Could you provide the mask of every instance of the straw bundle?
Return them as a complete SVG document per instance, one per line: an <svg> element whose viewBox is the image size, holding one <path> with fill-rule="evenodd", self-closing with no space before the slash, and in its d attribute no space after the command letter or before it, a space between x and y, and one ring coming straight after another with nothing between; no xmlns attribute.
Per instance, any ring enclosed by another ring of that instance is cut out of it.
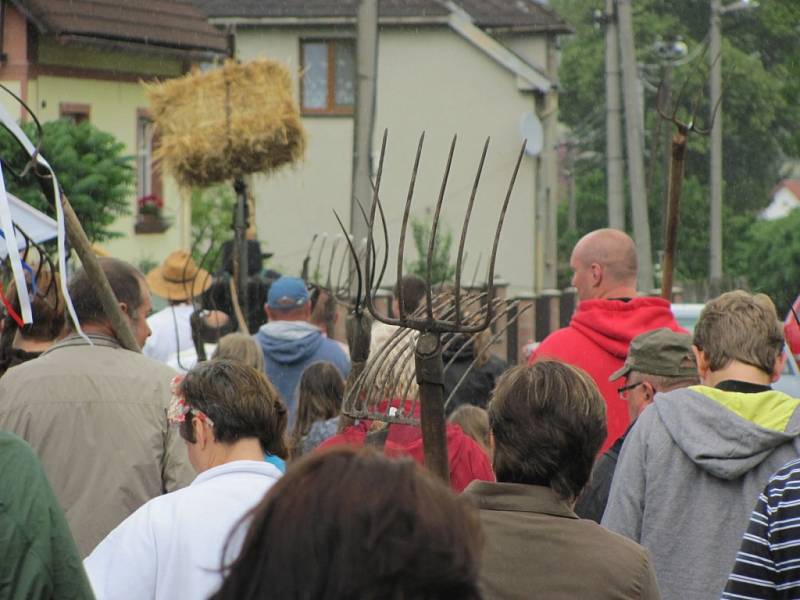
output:
<svg viewBox="0 0 800 600"><path fill-rule="evenodd" d="M269 173L288 163L292 163L302 158L306 141L297 106L293 98L291 77L286 67L274 61L262 59L241 64L228 60L223 67L203 73L196 70L184 77L146 86L155 126L160 135L160 145L155 155L182 186L203 187L250 173Z"/></svg>

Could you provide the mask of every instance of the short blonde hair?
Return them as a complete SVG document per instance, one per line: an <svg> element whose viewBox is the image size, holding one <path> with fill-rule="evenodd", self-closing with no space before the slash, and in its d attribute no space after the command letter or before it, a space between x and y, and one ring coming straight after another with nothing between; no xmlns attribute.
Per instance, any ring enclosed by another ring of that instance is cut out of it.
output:
<svg viewBox="0 0 800 600"><path fill-rule="evenodd" d="M265 365L263 352L260 346L250 335L238 332L234 332L226 335L220 339L212 357L214 359L228 359L236 361L254 368L260 371L265 371Z"/></svg>
<svg viewBox="0 0 800 600"><path fill-rule="evenodd" d="M707 303L701 313L694 330L693 344L706 355L711 372L718 371L726 367L734 360L756 367L768 374L772 372L783 346L784 341L783 332L772 300L766 294L753 294L740 290L736 290L723 294Z"/></svg>
<svg viewBox="0 0 800 600"><path fill-rule="evenodd" d="M463 404L456 409L447 419L450 424L458 425L464 433L474 440L489 454L489 435L490 431L488 414L486 410L480 407L469 404Z"/></svg>
<svg viewBox="0 0 800 600"><path fill-rule="evenodd" d="M418 398L419 389L416 379L416 373L414 352L415 344L419 332L411 331L399 342L393 337L401 331L397 326L380 323L375 323L372 328L370 342L370 360L380 362L370 367L376 369L372 384L382 400L399 398L403 396L402 400L410 400Z"/></svg>

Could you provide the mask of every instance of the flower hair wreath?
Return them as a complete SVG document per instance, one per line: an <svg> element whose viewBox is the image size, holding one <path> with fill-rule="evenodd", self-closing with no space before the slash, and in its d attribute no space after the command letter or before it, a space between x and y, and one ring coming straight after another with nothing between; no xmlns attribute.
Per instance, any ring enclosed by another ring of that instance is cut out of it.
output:
<svg viewBox="0 0 800 600"><path fill-rule="evenodd" d="M167 417L168 421L173 424L179 424L184 422L188 416L192 413L202 421L206 422L209 426L214 427L212 419L199 409L191 406L187 403L181 389L183 381L185 377L182 375L176 375L171 382L171 398L168 410Z"/></svg>

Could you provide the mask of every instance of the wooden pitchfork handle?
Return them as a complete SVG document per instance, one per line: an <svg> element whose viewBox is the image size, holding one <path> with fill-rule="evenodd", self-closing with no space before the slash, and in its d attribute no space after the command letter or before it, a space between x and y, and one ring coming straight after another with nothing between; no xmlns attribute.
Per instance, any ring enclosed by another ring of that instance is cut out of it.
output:
<svg viewBox="0 0 800 600"><path fill-rule="evenodd" d="M72 246L75 250L101 302L104 312L109 319L118 341L126 349L139 353L141 350L133 334L129 320L124 315L116 297L83 229L66 195L62 192L60 196L65 218L65 224L68 236Z"/></svg>
<svg viewBox="0 0 800 600"><path fill-rule="evenodd" d="M665 240L665 248L662 266L662 282L661 297L671 302L672 293L675 255L676 251L679 217L679 211L687 147L687 139L688 131L686 127L679 125L678 130L673 137L671 149L671 159L669 171L667 216Z"/></svg>

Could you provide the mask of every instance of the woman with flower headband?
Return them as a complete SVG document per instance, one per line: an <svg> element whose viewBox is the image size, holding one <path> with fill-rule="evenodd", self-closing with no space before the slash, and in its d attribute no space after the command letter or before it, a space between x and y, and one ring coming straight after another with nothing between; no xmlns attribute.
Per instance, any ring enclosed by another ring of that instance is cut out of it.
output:
<svg viewBox="0 0 800 600"><path fill-rule="evenodd" d="M180 435L186 442L190 461L199 474L189 487L150 500L111 532L84 562L90 581L98 599L206 598L220 586L222 579L219 568L225 558L236 558L238 541L224 547L232 527L257 503L282 474L277 460L264 461L265 456L287 458L285 437L287 414L285 405L264 374L248 366L227 360L213 360L196 365L184 378L176 377L169 419L179 427Z"/></svg>

